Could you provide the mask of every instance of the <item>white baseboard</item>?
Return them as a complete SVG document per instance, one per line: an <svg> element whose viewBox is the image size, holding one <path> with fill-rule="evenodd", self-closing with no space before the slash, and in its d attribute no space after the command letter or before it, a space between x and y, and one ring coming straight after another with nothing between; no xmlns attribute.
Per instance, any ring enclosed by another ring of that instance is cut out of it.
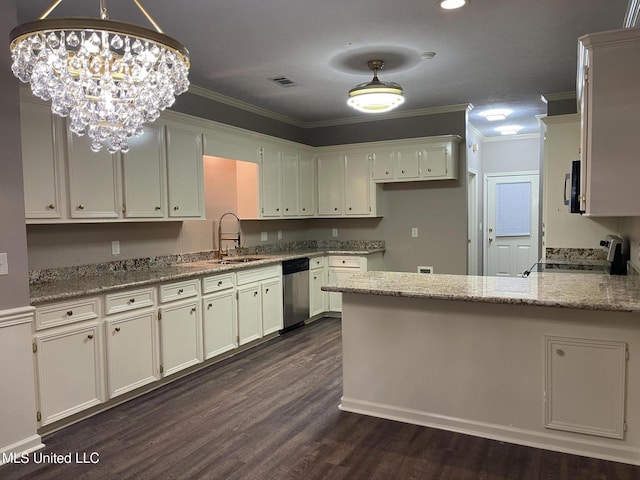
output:
<svg viewBox="0 0 640 480"><path fill-rule="evenodd" d="M614 445L597 440L583 439L567 437L560 434L542 432L473 421L426 412L342 397L339 409L344 411L434 428L537 448L584 456L636 465L640 465L640 450L622 445Z"/></svg>
<svg viewBox="0 0 640 480"><path fill-rule="evenodd" d="M19 457L23 454L27 454L39 450L45 446L41 441L41 436L36 434L11 445L4 447L0 450L0 466L1 466L8 462L4 461L9 457L10 454L14 454L15 457Z"/></svg>

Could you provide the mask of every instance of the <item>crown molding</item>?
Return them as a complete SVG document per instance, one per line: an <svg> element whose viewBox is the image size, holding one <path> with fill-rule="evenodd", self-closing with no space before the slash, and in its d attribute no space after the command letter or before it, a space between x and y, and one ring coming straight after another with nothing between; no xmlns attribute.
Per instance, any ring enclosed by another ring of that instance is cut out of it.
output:
<svg viewBox="0 0 640 480"><path fill-rule="evenodd" d="M504 135L492 137L486 137L483 141L483 143L498 142L510 141L514 140L537 139L541 138L539 133L530 133L528 134Z"/></svg>
<svg viewBox="0 0 640 480"><path fill-rule="evenodd" d="M576 99L576 92L574 91L572 92L566 92L556 93L542 94L541 97L542 100L545 104L551 101L572 100Z"/></svg>
<svg viewBox="0 0 640 480"><path fill-rule="evenodd" d="M638 23L638 19L640 15L640 0L629 0L627 10L624 18L623 25L624 28L632 28L636 27Z"/></svg>
<svg viewBox="0 0 640 480"><path fill-rule="evenodd" d="M315 122L305 122L252 105L246 102L229 97L195 85L190 85L188 92L195 95L220 103L278 121L302 128L312 128L336 126L342 125L411 117L439 114L469 110L474 107L470 104L462 104L447 106L443 106L397 112L364 117L361 116Z"/></svg>
<svg viewBox="0 0 640 480"><path fill-rule="evenodd" d="M540 122L546 125L550 125L580 122L580 115L577 113L571 113L573 114L568 114L548 116L544 115L539 117Z"/></svg>

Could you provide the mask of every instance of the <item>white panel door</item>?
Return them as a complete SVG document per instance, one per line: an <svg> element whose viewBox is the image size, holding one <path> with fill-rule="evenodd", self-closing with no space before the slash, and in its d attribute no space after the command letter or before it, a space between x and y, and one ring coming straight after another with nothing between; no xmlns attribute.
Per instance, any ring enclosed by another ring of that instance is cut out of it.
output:
<svg viewBox="0 0 640 480"><path fill-rule="evenodd" d="M298 161L298 214L301 216L313 216L316 210L315 206L316 190L316 164L315 159L312 155L306 154L301 154Z"/></svg>
<svg viewBox="0 0 640 480"><path fill-rule="evenodd" d="M280 158L282 174L282 216L298 216L298 198L299 194L298 175L298 155L293 153L285 152L281 152Z"/></svg>
<svg viewBox="0 0 640 480"><path fill-rule="evenodd" d="M370 199L371 177L369 155L365 153L347 155L345 162L345 213L348 215L370 215Z"/></svg>
<svg viewBox="0 0 640 480"><path fill-rule="evenodd" d="M343 214L344 202L345 175L344 168L344 156L340 155L334 156L320 156L318 159L318 212L320 216L339 216Z"/></svg>
<svg viewBox="0 0 640 480"><path fill-rule="evenodd" d="M261 155L262 196L262 215L265 217L278 217L282 215L282 172L280 155L278 151L261 148Z"/></svg>
<svg viewBox="0 0 640 480"><path fill-rule="evenodd" d="M171 304L160 309L161 317L160 343L161 347L162 365L164 376L166 376L196 364L203 360L202 324L200 315L199 302L195 300L192 302Z"/></svg>
<svg viewBox="0 0 640 480"><path fill-rule="evenodd" d="M230 289L225 291L203 297L204 353L206 359L212 358L237 347L237 311L236 294L234 289Z"/></svg>
<svg viewBox="0 0 640 480"><path fill-rule="evenodd" d="M538 174L486 176L486 214L485 251L487 260L484 273L491 276L519 276L538 260L538 211L539 199Z"/></svg>
<svg viewBox="0 0 640 480"><path fill-rule="evenodd" d="M238 331L239 345L243 345L257 339L262 337L261 285L258 283L241 286L237 289L238 296Z"/></svg>
<svg viewBox="0 0 640 480"><path fill-rule="evenodd" d="M183 129L178 127L166 126L166 151L168 191L169 217L174 218L204 218L204 193L202 147L202 135L199 131Z"/></svg>
<svg viewBox="0 0 640 480"><path fill-rule="evenodd" d="M261 284L262 302L262 323L263 335L267 335L278 331L283 328L283 291L281 278L279 277L273 280L266 281Z"/></svg>

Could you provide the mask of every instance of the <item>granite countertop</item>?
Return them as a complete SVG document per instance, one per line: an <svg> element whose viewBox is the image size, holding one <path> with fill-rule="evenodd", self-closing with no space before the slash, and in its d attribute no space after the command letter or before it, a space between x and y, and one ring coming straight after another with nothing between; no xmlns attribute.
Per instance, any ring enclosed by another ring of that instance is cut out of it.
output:
<svg viewBox="0 0 640 480"><path fill-rule="evenodd" d="M374 272L353 275L341 281L321 287L325 291L402 297L440 299L477 302L547 306L608 311L640 312L640 276L617 276L582 273L532 273L528 278L514 277L493 277L435 274L425 274L394 272Z"/></svg>
<svg viewBox="0 0 640 480"><path fill-rule="evenodd" d="M32 284L30 288L31 305L37 305L52 301L68 299L86 295L101 294L128 288L133 288L174 281L179 281L204 275L221 273L265 266L280 263L287 260L307 257L311 258L326 255L367 255L384 252L384 248L372 248L368 249L317 249L264 254L246 255L250 257L260 257L260 260L237 264L218 264L213 260L204 260L180 262L167 265L160 265L149 268L133 269L126 271L113 272L108 270L103 273L94 275L75 275L55 280Z"/></svg>

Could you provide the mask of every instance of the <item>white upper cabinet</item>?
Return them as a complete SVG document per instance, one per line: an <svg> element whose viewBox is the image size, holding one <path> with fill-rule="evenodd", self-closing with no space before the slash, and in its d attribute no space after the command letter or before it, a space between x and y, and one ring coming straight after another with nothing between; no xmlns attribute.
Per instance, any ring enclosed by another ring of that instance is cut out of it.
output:
<svg viewBox="0 0 640 480"><path fill-rule="evenodd" d="M172 123L166 125L166 140L169 217L176 219L185 218L195 219L204 218L204 196L202 134L200 128L191 128L187 125L176 125Z"/></svg>
<svg viewBox="0 0 640 480"><path fill-rule="evenodd" d="M394 162L395 156L392 150L384 151L386 150L376 150L376 152L371 154L371 158L373 163L372 170L373 168L373 177L374 181L381 181L394 179L395 173Z"/></svg>
<svg viewBox="0 0 640 480"><path fill-rule="evenodd" d="M315 203L316 193L316 162L314 156L310 154L304 153L299 156L298 163L298 212L299 216L314 216L316 213Z"/></svg>
<svg viewBox="0 0 640 480"><path fill-rule="evenodd" d="M299 161L297 153L288 152L282 151L280 161L282 176L281 175L282 189L282 216L289 217L298 216L299 181L298 177Z"/></svg>
<svg viewBox="0 0 640 480"><path fill-rule="evenodd" d="M64 132L61 118L53 116L48 105L25 97L21 102L21 116L22 144L25 208L25 216L28 222L32 219L50 219L54 220L62 218L66 211L64 190L62 180L63 173L59 148L59 144L64 145Z"/></svg>
<svg viewBox="0 0 640 480"><path fill-rule="evenodd" d="M640 190L637 185L640 174L640 164L637 160L638 150L635 141L637 134L637 113L640 106L640 65L637 60L640 56L640 27L585 35L579 39L577 91L581 118L581 208L588 216L640 216Z"/></svg>
<svg viewBox="0 0 640 480"><path fill-rule="evenodd" d="M321 216L342 216L344 209L344 155L324 155L322 154L318 156L317 166L318 182L318 214Z"/></svg>
<svg viewBox="0 0 640 480"><path fill-rule="evenodd" d="M265 217L280 217L282 214L282 177L280 153L276 149L262 147L259 152L260 156L262 192L262 215Z"/></svg>
<svg viewBox="0 0 640 480"><path fill-rule="evenodd" d="M370 162L370 155L366 153L354 153L348 154L345 158L345 208L344 213L347 215L368 216L371 211L370 189L375 186L371 183Z"/></svg>
<svg viewBox="0 0 640 480"><path fill-rule="evenodd" d="M90 139L86 136L81 137L68 131L67 139L68 153L67 158L70 217L76 219L120 219L122 211L120 188L120 158L118 154L110 154L104 149L96 153L90 150Z"/></svg>
<svg viewBox="0 0 640 480"><path fill-rule="evenodd" d="M166 196L166 164L164 148L163 131L162 127L156 124L144 125L144 134L139 137L134 137L129 141L130 151L123 155L122 163L123 175L123 186L124 216L128 218L162 218L166 216L167 205Z"/></svg>

